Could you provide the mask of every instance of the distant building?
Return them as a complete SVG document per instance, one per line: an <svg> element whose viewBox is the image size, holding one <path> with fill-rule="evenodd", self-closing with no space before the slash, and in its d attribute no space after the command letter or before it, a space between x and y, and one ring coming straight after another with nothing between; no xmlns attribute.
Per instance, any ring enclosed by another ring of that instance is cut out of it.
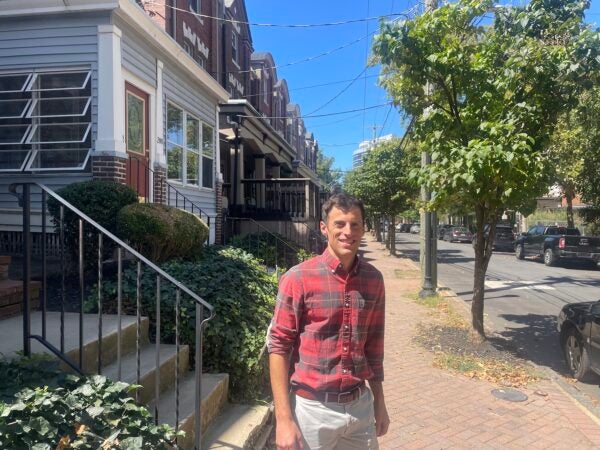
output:
<svg viewBox="0 0 600 450"><path fill-rule="evenodd" d="M364 155L373 147L385 142L392 140L395 136L392 134L387 134L389 135L382 136L373 140L366 140L361 142L358 147L353 153L353 169L360 167L362 164L364 159Z"/></svg>

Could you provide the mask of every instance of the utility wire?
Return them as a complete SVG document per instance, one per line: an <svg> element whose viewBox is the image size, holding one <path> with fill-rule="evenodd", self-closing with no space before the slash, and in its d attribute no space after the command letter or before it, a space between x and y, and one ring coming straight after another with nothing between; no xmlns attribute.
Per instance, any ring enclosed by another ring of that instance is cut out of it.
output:
<svg viewBox="0 0 600 450"><path fill-rule="evenodd" d="M202 19L208 19L237 24L260 27L285 28L306 28L327 27L343 25L363 22L367 22L384 19L388 17L409 17L410 10L403 12L386 14L384 15L339 21L321 23L307 24L287 24L265 23L258 23L218 17L208 15L195 12L188 9L178 8L159 1L145 0L142 5L154 5L171 9L175 11L183 12Z"/></svg>
<svg viewBox="0 0 600 450"><path fill-rule="evenodd" d="M330 104L338 98L344 93L366 72L367 68L366 66L356 77L339 92L326 102L314 110L309 113L307 113L307 117L321 110Z"/></svg>
<svg viewBox="0 0 600 450"><path fill-rule="evenodd" d="M298 119L306 119L333 116L347 114L355 112L361 112L386 106L392 103L388 102L382 104L369 106L367 107L349 110L323 114L311 115L299 116ZM274 119L291 119L287 116L269 116L239 115L239 117L248 118Z"/></svg>

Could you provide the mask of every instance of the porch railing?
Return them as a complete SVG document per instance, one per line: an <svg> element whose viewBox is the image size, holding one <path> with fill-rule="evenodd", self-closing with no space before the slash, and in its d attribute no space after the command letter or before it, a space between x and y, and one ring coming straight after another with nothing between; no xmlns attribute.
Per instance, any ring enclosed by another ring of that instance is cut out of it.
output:
<svg viewBox="0 0 600 450"><path fill-rule="evenodd" d="M304 218L315 217L316 209L319 202L318 189L312 184L310 179L303 178L279 179L241 179L244 189L244 201L243 210L247 213L254 213L267 217L280 218L284 217L291 218Z"/></svg>
<svg viewBox="0 0 600 450"><path fill-rule="evenodd" d="M186 295L195 305L195 404L194 443L196 449L200 449L201 433L202 344L204 327L214 316L213 306L93 220L43 184L32 183L15 183L10 186L10 192L17 197L22 208L23 256L23 350L25 355L31 355L31 341L36 340L72 369L81 374L85 371L90 371L89 362L84 365L84 320L85 286L86 248L93 241L98 250L93 262L96 274L98 351L93 372L102 373L103 304L105 300L103 289L105 261L103 248L107 245L115 246L117 265L117 360L119 378L121 374L122 317L123 283L123 262L135 263L137 271L136 302L135 308L137 329L136 338L136 382L140 385L141 317L141 278L145 270L155 274L156 286L154 302L156 310L155 366L154 419L158 423L159 414L160 382L161 324L160 314L161 300L161 284L166 283L175 288L175 341L176 345L175 392L175 428L179 429L179 395L180 371L179 367L181 298ZM50 343L47 333L47 298L48 288L46 260L47 252L45 244L41 249L41 334L34 334L31 329L30 285L32 272L32 239L31 226L32 204L39 203L42 216L42 242L46 242L47 231L46 218L49 197L53 199L59 206L59 216L56 220L60 244L61 279L60 284L60 323L59 344ZM65 347L65 312L67 293L66 279L65 212L76 215L77 235L76 257L79 294L76 307L78 314L78 356L75 361L67 353Z"/></svg>

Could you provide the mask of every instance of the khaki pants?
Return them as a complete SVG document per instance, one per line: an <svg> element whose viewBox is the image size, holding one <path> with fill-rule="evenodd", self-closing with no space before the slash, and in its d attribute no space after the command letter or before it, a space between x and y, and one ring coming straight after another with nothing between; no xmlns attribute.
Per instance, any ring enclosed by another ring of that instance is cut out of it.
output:
<svg viewBox="0 0 600 450"><path fill-rule="evenodd" d="M304 437L305 450L375 450L379 449L375 431L373 400L373 396L370 389L366 389L359 399L347 404L327 403L308 399L292 394L291 398L295 419Z"/></svg>

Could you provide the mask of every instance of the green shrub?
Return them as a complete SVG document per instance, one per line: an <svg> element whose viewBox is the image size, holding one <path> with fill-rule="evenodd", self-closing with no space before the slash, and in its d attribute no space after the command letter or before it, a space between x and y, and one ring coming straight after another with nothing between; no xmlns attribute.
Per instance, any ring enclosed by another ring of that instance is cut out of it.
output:
<svg viewBox="0 0 600 450"><path fill-rule="evenodd" d="M301 248L294 242L278 234L265 232L263 233L252 233L241 236L234 236L231 241L231 245L235 247L240 248L252 254L266 265L270 267L291 267L303 261L312 254Z"/></svg>
<svg viewBox="0 0 600 450"><path fill-rule="evenodd" d="M109 181L92 180L84 182L71 184L57 191L57 194L110 232L116 235L117 214L121 208L127 205L138 202L137 194L133 189L125 185ZM77 261L79 227L78 222L78 216L65 207L64 212L64 231L66 251L73 261ZM84 254L87 268L93 267L97 260L98 250L98 240L97 233L91 225L84 225ZM48 210L52 217L58 233L60 214L60 203L51 197L48 200ZM104 239L104 256L110 255L113 247L110 240Z"/></svg>
<svg viewBox="0 0 600 450"><path fill-rule="evenodd" d="M230 398L235 401L253 399L260 396L266 381L266 366L260 356L265 343L266 333L273 311L277 290L277 276L268 274L257 259L243 250L231 247L213 247L206 248L201 259L194 261L177 260L164 263L160 267L215 307L215 318L208 322L204 332L203 353L203 368L212 372L227 372L230 376ZM175 334L175 288L164 280L161 284L161 336L164 342L173 343ZM153 334L156 315L156 275L148 270L142 274L141 287L142 314L150 316ZM195 304L187 295L181 295L180 341L195 347ZM132 267L123 272L123 309L131 313L135 313L137 270ZM114 280L105 280L103 286L104 308L107 312L116 310L116 284ZM97 292L91 295L89 303L91 309L95 307Z"/></svg>
<svg viewBox="0 0 600 450"><path fill-rule="evenodd" d="M60 449L65 448L92 449L168 449L176 433L167 425L156 426L148 410L136 404L129 394L136 387L120 382L113 382L101 376L86 377L82 378L66 374L59 370L56 362L42 357L33 357L9 361L0 359L0 448L13 449Z"/></svg>
<svg viewBox="0 0 600 450"><path fill-rule="evenodd" d="M117 229L119 236L128 241L132 246L155 262L162 262L175 258L190 258L198 256L202 250L203 244L208 237L209 231L208 227L195 215L180 209L158 204L132 204L122 208L117 215Z"/></svg>

